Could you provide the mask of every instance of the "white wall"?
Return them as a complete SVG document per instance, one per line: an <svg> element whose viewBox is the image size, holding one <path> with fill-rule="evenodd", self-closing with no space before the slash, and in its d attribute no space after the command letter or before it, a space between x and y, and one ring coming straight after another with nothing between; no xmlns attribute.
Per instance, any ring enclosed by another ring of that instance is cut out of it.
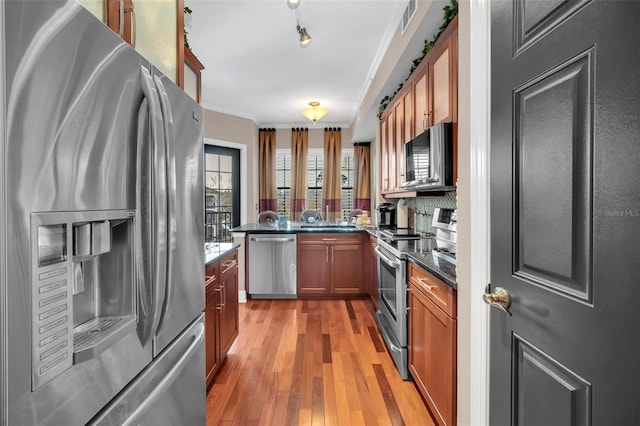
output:
<svg viewBox="0 0 640 426"><path fill-rule="evenodd" d="M205 109L204 116L204 142L210 144L235 148L241 150L241 224L254 222L258 212L258 128L253 121L246 119Z"/></svg>
<svg viewBox="0 0 640 426"><path fill-rule="evenodd" d="M307 127L309 130L308 141L310 149L324 149L324 127L319 125L316 127ZM290 127L285 129L276 129L276 144L277 148L287 149L291 148L291 137L292 131ZM352 138L352 133L350 128L341 128L342 137L341 138L343 149L353 147Z"/></svg>

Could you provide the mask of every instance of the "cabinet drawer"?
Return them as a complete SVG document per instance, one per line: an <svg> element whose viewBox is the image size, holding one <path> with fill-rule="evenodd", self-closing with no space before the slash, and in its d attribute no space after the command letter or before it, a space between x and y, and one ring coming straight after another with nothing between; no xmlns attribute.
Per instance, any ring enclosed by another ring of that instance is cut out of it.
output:
<svg viewBox="0 0 640 426"><path fill-rule="evenodd" d="M422 268L413 262L408 262L408 278L410 282L416 286L419 290L452 318L456 318L456 297L455 290L444 282Z"/></svg>
<svg viewBox="0 0 640 426"><path fill-rule="evenodd" d="M205 277L205 287L207 287L215 282L219 279L220 275L220 261L215 261L206 266Z"/></svg>
<svg viewBox="0 0 640 426"><path fill-rule="evenodd" d="M238 264L238 255L236 251L220 260L221 275L225 275L232 270L237 268Z"/></svg>
<svg viewBox="0 0 640 426"><path fill-rule="evenodd" d="M298 244L330 244L334 245L339 244L362 244L362 233L298 233L297 240Z"/></svg>

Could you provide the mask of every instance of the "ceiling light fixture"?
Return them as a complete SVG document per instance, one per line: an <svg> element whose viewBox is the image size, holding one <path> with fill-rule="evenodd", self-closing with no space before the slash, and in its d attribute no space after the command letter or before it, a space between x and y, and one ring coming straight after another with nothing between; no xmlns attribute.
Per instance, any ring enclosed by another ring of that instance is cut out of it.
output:
<svg viewBox="0 0 640 426"><path fill-rule="evenodd" d="M291 9L295 9L300 5L300 1L302 0L287 0L287 6Z"/></svg>
<svg viewBox="0 0 640 426"><path fill-rule="evenodd" d="M328 112L326 108L320 107L320 103L316 101L311 101L313 102L309 102L310 107L306 108L301 111L302 115L314 122L315 126L316 121L324 117Z"/></svg>
<svg viewBox="0 0 640 426"><path fill-rule="evenodd" d="M303 48L307 47L310 43L311 42L311 38L306 29L307 28L301 27L298 22L297 26L297 30L301 39L299 39L300 45Z"/></svg>

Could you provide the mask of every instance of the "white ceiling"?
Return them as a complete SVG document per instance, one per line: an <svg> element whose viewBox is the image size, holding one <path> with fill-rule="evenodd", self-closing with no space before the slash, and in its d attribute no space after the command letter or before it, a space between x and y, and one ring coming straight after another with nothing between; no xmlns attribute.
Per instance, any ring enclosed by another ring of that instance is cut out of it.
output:
<svg viewBox="0 0 640 426"><path fill-rule="evenodd" d="M191 49L205 67L202 76L202 104L205 108L251 119L260 127L274 127L311 126L311 122L299 113L311 101L318 101L329 110L329 114L317 123L323 127L328 126L351 127L371 81L394 33L397 29L408 0L303 0L296 11L289 9L285 0L185 0L185 5L192 9L192 15L185 15L185 24ZM296 24L296 17L313 39L307 48L300 48ZM358 137L370 138L375 133L375 123L373 128ZM408 72L410 61L403 67ZM376 116L374 110L368 115Z"/></svg>

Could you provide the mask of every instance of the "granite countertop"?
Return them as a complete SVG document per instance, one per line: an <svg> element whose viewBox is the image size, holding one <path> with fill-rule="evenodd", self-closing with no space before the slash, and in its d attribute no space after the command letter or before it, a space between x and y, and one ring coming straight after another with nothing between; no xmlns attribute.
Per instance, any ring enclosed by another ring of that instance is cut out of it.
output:
<svg viewBox="0 0 640 426"><path fill-rule="evenodd" d="M456 276L456 265L448 261L436 252L430 251L423 251L421 252L408 252L407 254L408 258L455 289L457 289Z"/></svg>
<svg viewBox="0 0 640 426"><path fill-rule="evenodd" d="M290 221L285 225L280 225L274 222L270 223L253 223L242 225L231 230L233 232L260 233L280 234L285 233L341 233L366 232L372 226L352 225L342 222L338 225L334 222L319 222L311 224Z"/></svg>
<svg viewBox="0 0 640 426"><path fill-rule="evenodd" d="M235 243L205 243L205 266L221 258L239 248L241 244Z"/></svg>

